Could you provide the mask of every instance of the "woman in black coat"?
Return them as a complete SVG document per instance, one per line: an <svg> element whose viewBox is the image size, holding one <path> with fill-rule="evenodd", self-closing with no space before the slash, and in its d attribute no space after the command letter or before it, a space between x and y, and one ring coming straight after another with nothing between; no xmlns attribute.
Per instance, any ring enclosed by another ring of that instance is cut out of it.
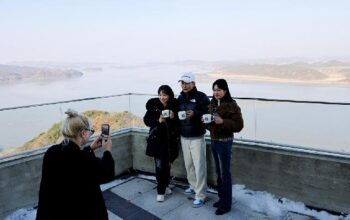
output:
<svg viewBox="0 0 350 220"><path fill-rule="evenodd" d="M99 184L109 181L114 178L114 161L111 154L112 143L110 137L99 137L88 147L82 148L88 141L93 132L90 121L87 117L69 109L66 113L68 116L62 125L61 131L65 139L62 143L53 146L48 149L44 156L42 170L42 177L40 187L38 207L36 220L60 220L65 219L104 220L108 219L107 211ZM105 150L102 158L96 158L93 151L101 146Z"/></svg>
<svg viewBox="0 0 350 220"><path fill-rule="evenodd" d="M177 101L174 97L174 94L171 88L167 85L163 85L159 87L158 92L159 98L153 98L149 100L146 105L147 112L144 117L144 123L150 128L150 132L155 136L157 142L158 143L151 148L148 144L146 152L148 156L153 156L155 160L155 167L157 183L157 202L163 202L165 193L170 195L171 191L168 187L170 180L170 171L171 165L178 156L179 148L179 122L177 114L178 110L178 105Z"/></svg>

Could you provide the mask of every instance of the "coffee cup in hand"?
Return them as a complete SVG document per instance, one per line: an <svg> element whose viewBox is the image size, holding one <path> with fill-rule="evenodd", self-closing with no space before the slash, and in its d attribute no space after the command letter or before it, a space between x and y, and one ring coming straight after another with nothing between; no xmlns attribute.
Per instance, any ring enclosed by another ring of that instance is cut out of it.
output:
<svg viewBox="0 0 350 220"><path fill-rule="evenodd" d="M181 120L185 120L186 118L186 111L179 111L178 114L179 119Z"/></svg>
<svg viewBox="0 0 350 220"><path fill-rule="evenodd" d="M163 118L168 118L170 115L170 110L166 109L167 110L163 110L162 113Z"/></svg>
<svg viewBox="0 0 350 220"><path fill-rule="evenodd" d="M210 114L204 114L203 117L203 122L207 124L207 123L211 123L213 120L213 116Z"/></svg>

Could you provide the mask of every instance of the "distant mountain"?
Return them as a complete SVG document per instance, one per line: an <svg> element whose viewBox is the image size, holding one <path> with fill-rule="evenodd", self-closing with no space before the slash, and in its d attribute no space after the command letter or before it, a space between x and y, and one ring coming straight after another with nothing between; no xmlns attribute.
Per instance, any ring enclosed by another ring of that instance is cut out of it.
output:
<svg viewBox="0 0 350 220"><path fill-rule="evenodd" d="M83 71L92 72L96 72L103 71L103 68L101 67L88 67L83 69L85 70Z"/></svg>
<svg viewBox="0 0 350 220"><path fill-rule="evenodd" d="M58 69L54 68L34 67L21 66L5 65L0 65L0 83L7 83L30 82L48 82L56 80L68 79L80 77L84 74L83 73L73 69Z"/></svg>
<svg viewBox="0 0 350 220"><path fill-rule="evenodd" d="M346 78L342 81L349 84L350 84L350 68L344 68L346 69L342 69L338 72L342 74L344 74L342 75Z"/></svg>
<svg viewBox="0 0 350 220"><path fill-rule="evenodd" d="M226 66L218 70L227 73L232 73L242 75L253 75L269 77L285 79L291 78L294 79L324 79L328 76L317 70L310 68L310 64L302 63L297 63L293 64L278 65L270 64L264 64L248 65L244 65Z"/></svg>
<svg viewBox="0 0 350 220"><path fill-rule="evenodd" d="M346 69L342 69L338 72L349 76L350 76L350 68L344 68ZM349 64L349 66L350 66L350 65Z"/></svg>
<svg viewBox="0 0 350 220"><path fill-rule="evenodd" d="M199 79L202 80L211 81L218 78L224 78L230 81L264 81L280 83L303 83L326 84L350 85L350 62L344 62L333 60L329 61L312 63L299 62L287 64L252 64L222 63L214 68L212 72L197 73Z"/></svg>
<svg viewBox="0 0 350 220"><path fill-rule="evenodd" d="M87 111L82 114L87 116L92 120L93 126L95 130L95 135L99 135L101 132L100 128L101 124L106 123L110 124L110 131L117 130L123 128L127 128L136 126L137 127L145 127L142 118L134 115L128 112L123 112L113 113L102 111ZM51 128L35 137L31 140L27 142L22 146L17 148L0 152L0 155L3 155L21 151L26 150L37 148L48 145L58 143L63 139L60 133L60 129L61 123L54 123Z"/></svg>
<svg viewBox="0 0 350 220"><path fill-rule="evenodd" d="M346 62L334 60L329 60L331 61L322 62L318 62L312 63L312 66L317 67L317 66L319 67L323 67L338 66L350 66L350 62Z"/></svg>

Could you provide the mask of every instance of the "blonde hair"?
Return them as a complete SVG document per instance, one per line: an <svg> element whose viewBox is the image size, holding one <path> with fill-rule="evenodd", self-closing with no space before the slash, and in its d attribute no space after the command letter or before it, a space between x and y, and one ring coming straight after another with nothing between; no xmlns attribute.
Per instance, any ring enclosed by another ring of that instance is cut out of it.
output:
<svg viewBox="0 0 350 220"><path fill-rule="evenodd" d="M62 135L66 138L76 138L81 130L86 129L90 129L91 123L90 119L87 117L83 115L78 113L77 111L70 109L69 109L64 113L68 115L66 119L62 122L61 131Z"/></svg>

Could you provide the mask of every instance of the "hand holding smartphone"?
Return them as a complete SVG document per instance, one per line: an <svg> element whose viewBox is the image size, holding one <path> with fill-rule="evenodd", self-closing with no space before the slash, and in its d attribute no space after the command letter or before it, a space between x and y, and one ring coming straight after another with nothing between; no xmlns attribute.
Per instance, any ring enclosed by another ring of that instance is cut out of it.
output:
<svg viewBox="0 0 350 220"><path fill-rule="evenodd" d="M102 138L108 138L108 136L109 138L110 128L109 124L102 124L101 127L101 134ZM106 142L106 139L105 140Z"/></svg>
<svg viewBox="0 0 350 220"><path fill-rule="evenodd" d="M106 150L111 150L112 144L111 140L109 136L110 130L110 126L107 124L102 124L101 127L101 135L95 139L91 145L89 146L93 149L91 150L95 150L101 147L102 147Z"/></svg>
<svg viewBox="0 0 350 220"><path fill-rule="evenodd" d="M101 133L102 143L102 147L106 150L111 151L112 146L112 142L110 136L110 128L109 124L102 124L101 127Z"/></svg>

